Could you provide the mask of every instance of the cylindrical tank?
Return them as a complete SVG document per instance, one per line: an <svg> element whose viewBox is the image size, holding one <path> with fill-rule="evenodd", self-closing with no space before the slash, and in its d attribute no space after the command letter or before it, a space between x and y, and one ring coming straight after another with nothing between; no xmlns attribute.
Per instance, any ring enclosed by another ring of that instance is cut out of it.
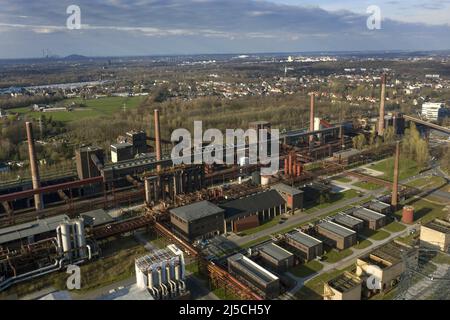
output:
<svg viewBox="0 0 450 320"><path fill-rule="evenodd" d="M406 224L413 224L414 220L414 207L409 206L405 206L403 209L402 216L402 222Z"/></svg>
<svg viewBox="0 0 450 320"><path fill-rule="evenodd" d="M284 171L285 175L288 175L288 170L289 172L288 167L288 160L289 159L285 158L284 163Z"/></svg>
<svg viewBox="0 0 450 320"><path fill-rule="evenodd" d="M260 172L258 171L256 171L252 173L252 178L253 184L258 185L262 184L261 183L261 179Z"/></svg>
<svg viewBox="0 0 450 320"><path fill-rule="evenodd" d="M66 222L64 222L60 225L61 229L61 237L63 252L66 253L66 257L70 258L71 257L71 253L70 252L72 248L71 247L71 224Z"/></svg>
<svg viewBox="0 0 450 320"><path fill-rule="evenodd" d="M271 176L265 175L261 175L261 184L262 186L266 186L269 185L271 178Z"/></svg>
<svg viewBox="0 0 450 320"><path fill-rule="evenodd" d="M79 256L82 258L86 257L85 256L86 242L84 226L84 220L82 219L78 219L75 223L76 230L76 234L77 242L79 250Z"/></svg>

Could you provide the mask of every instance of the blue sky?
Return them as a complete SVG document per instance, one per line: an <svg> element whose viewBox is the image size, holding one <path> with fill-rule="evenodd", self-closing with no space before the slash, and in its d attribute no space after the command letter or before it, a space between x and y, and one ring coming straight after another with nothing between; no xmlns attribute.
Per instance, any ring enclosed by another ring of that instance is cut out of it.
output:
<svg viewBox="0 0 450 320"><path fill-rule="evenodd" d="M40 57L44 48L57 55L81 54L91 56L214 53L235 53L301 51L401 50L450 49L450 0L415 0L409 1L387 0L376 1L356 0L322 0L316 1L300 0L82 0L2 0L0 8L0 58ZM66 26L66 7L73 4L80 5L82 29L69 31ZM368 15L365 11L369 5L379 5L383 19L381 30L369 30L366 23Z"/></svg>

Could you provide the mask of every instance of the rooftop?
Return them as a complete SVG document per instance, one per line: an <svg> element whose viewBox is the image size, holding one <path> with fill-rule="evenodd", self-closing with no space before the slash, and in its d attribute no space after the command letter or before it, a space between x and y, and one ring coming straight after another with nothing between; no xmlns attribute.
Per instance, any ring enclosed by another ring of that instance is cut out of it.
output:
<svg viewBox="0 0 450 320"><path fill-rule="evenodd" d="M381 219L385 217L386 216L375 211L362 207L355 209L352 214L358 218L365 220L374 221L372 220L377 220Z"/></svg>
<svg viewBox="0 0 450 320"><path fill-rule="evenodd" d="M213 215L219 214L224 212L223 209L208 201L201 201L181 207L169 210L171 213L186 221L192 221L204 218Z"/></svg>
<svg viewBox="0 0 450 320"><path fill-rule="evenodd" d="M114 222L114 219L103 209L97 209L99 210L94 210L80 214L82 215L79 215L83 218L86 225L95 226L107 224Z"/></svg>
<svg viewBox="0 0 450 320"><path fill-rule="evenodd" d="M112 144L111 147L111 148L116 149L120 149L129 148L133 147L133 145L129 143L120 143L116 144Z"/></svg>
<svg viewBox="0 0 450 320"><path fill-rule="evenodd" d="M359 224L363 222L363 220L351 216L346 214L340 214L336 216L335 215L334 220L335 222L343 225L347 227L353 228L354 227Z"/></svg>
<svg viewBox="0 0 450 320"><path fill-rule="evenodd" d="M387 208L390 208L390 205L380 201L374 200L368 204L368 208L369 208L376 211L379 210L383 210Z"/></svg>
<svg viewBox="0 0 450 320"><path fill-rule="evenodd" d="M248 258L243 255L239 253L228 258L228 262L232 261L237 263L247 272L253 276L257 277L258 278L263 282L268 283L278 280L278 277L277 277L273 274L267 270L263 268Z"/></svg>
<svg viewBox="0 0 450 320"><path fill-rule="evenodd" d="M158 265L163 262L172 260L173 258L177 258L178 256L177 254L168 248L163 248L165 249L160 249L149 253L149 254L136 258L135 263L138 268L142 271L145 272L148 270L153 268L153 266Z"/></svg>
<svg viewBox="0 0 450 320"><path fill-rule="evenodd" d="M304 245L308 247L313 247L322 243L323 242L305 233L298 231L295 232L286 234L286 236L295 241Z"/></svg>
<svg viewBox="0 0 450 320"><path fill-rule="evenodd" d="M355 287L361 284L361 280L356 276L351 274L348 272L344 272L343 274L339 275L335 278L327 282L328 285L334 289L338 291L343 293L350 290Z"/></svg>
<svg viewBox="0 0 450 320"><path fill-rule="evenodd" d="M350 149L348 150L340 151L333 153L333 156L336 157L341 156L343 158L348 158L356 155L361 154L361 151L356 149Z"/></svg>
<svg viewBox="0 0 450 320"><path fill-rule="evenodd" d="M425 226L436 231L447 234L450 234L450 222L438 219L436 219L426 224Z"/></svg>
<svg viewBox="0 0 450 320"><path fill-rule="evenodd" d="M235 218L246 215L251 214L265 210L285 204L285 201L281 195L275 190L270 190L255 194L239 199L228 202L220 205L225 209L225 219Z"/></svg>
<svg viewBox="0 0 450 320"><path fill-rule="evenodd" d="M329 231L340 236L345 237L351 236L355 234L356 232L352 230L335 223L330 221L326 221L319 224L320 227Z"/></svg>
<svg viewBox="0 0 450 320"><path fill-rule="evenodd" d="M295 195L303 193L303 191L293 187L287 185L282 183L278 183L280 184L273 185L271 188L279 192L284 193L291 195Z"/></svg>
<svg viewBox="0 0 450 320"><path fill-rule="evenodd" d="M279 261L287 259L293 256L294 255L290 252L272 242L265 245L260 248L261 251Z"/></svg>
<svg viewBox="0 0 450 320"><path fill-rule="evenodd" d="M0 229L0 244L11 242L48 232L55 231L58 225L65 220L69 220L69 217L66 215L59 215L57 216L51 217L43 219L39 219L35 221Z"/></svg>

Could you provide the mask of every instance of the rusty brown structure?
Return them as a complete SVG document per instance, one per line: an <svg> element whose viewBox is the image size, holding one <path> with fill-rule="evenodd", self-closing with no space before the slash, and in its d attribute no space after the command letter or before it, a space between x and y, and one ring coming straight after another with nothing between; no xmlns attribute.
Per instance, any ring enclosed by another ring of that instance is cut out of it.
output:
<svg viewBox="0 0 450 320"><path fill-rule="evenodd" d="M31 173L32 179L32 183L33 189L40 189L40 178L38 165L34 142L34 138L32 124L31 122L26 122L26 129L28 142L28 146L30 166ZM36 211L39 211L43 209L43 199L41 194L34 194L34 202Z"/></svg>
<svg viewBox="0 0 450 320"><path fill-rule="evenodd" d="M309 131L312 132L314 131L314 126L315 108L315 94L313 91L310 95L310 126ZM312 135L309 136L309 140L311 143L314 139L314 136Z"/></svg>
<svg viewBox="0 0 450 320"><path fill-rule="evenodd" d="M392 190L392 194L391 205L394 209L397 208L398 204L398 196L399 176L399 171L400 145L400 141L397 141L396 146L395 156L394 167L394 173Z"/></svg>
<svg viewBox="0 0 450 320"><path fill-rule="evenodd" d="M379 137L384 135L385 121L384 117L385 115L385 108L386 88L386 74L381 75L381 94L380 103L379 116L378 129L378 133Z"/></svg>
<svg viewBox="0 0 450 320"><path fill-rule="evenodd" d="M156 157L157 161L161 161L162 156L161 145L160 126L160 121L159 110L155 108L154 113L154 125L155 143L155 147ZM157 165L157 170L160 171L161 169L161 165Z"/></svg>

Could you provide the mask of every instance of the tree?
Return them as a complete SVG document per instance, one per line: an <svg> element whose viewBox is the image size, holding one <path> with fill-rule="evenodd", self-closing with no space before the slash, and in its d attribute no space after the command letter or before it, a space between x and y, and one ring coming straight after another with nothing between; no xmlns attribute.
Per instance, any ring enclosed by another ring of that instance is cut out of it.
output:
<svg viewBox="0 0 450 320"><path fill-rule="evenodd" d="M359 135L353 138L353 146L355 149L362 150L366 142L366 139L364 135L363 134L359 134Z"/></svg>

